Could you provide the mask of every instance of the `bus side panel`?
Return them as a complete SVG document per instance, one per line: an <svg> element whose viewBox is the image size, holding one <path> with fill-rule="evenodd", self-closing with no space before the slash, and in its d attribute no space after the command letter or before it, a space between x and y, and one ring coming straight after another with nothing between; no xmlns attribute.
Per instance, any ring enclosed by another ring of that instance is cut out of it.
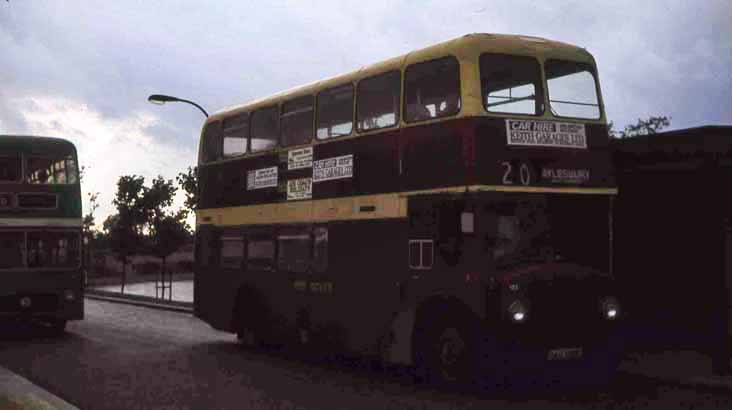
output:
<svg viewBox="0 0 732 410"><path fill-rule="evenodd" d="M573 187L614 187L615 183L609 151L607 130L604 124L585 124L587 148L572 148L507 145L506 119L488 118L476 119L476 134L475 141L476 169L479 183L487 185L513 185ZM558 177L557 172L580 171L581 178L568 178ZM523 174L521 168L524 164L528 167Z"/></svg>
<svg viewBox="0 0 732 410"><path fill-rule="evenodd" d="M316 282L332 282L333 290L329 293L309 292L296 308L309 310L314 340L324 341L333 349L368 355L375 355L381 338L387 333L393 316L398 308L399 300L399 289L397 284L400 280L407 262L407 251L404 220L384 220L380 221L329 223L329 265L327 273L313 276ZM318 331L328 333L319 336Z"/></svg>
<svg viewBox="0 0 732 410"><path fill-rule="evenodd" d="M466 124L465 120L456 120L436 123L402 129L402 183L403 189L408 191L450 186L464 186L469 184L467 179L468 171L464 158L463 147L463 135L460 130Z"/></svg>

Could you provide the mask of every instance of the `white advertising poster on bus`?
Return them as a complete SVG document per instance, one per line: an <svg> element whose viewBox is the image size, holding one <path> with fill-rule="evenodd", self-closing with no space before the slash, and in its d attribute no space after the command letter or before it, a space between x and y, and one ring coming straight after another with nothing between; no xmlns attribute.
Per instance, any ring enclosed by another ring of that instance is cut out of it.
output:
<svg viewBox="0 0 732 410"><path fill-rule="evenodd" d="M587 142L585 128L584 124L569 123L548 121L524 120L518 120L506 119L507 145L522 146L553 147L566 148L587 149Z"/></svg>
<svg viewBox="0 0 732 410"><path fill-rule="evenodd" d="M287 187L287 200L291 200L312 199L312 178L301 178L297 179L288 180Z"/></svg>
<svg viewBox="0 0 732 410"><path fill-rule="evenodd" d="M288 151L288 170L292 170L312 167L313 151L313 147L304 147L306 148L297 149Z"/></svg>
<svg viewBox="0 0 732 410"><path fill-rule="evenodd" d="M268 167L270 168L265 168L248 171L247 176L247 190L251 190L272 187L277 187L278 183L278 167Z"/></svg>
<svg viewBox="0 0 732 410"><path fill-rule="evenodd" d="M319 182L323 181L347 178L353 178L353 154L350 155L342 156L324 159L313 162L313 182Z"/></svg>

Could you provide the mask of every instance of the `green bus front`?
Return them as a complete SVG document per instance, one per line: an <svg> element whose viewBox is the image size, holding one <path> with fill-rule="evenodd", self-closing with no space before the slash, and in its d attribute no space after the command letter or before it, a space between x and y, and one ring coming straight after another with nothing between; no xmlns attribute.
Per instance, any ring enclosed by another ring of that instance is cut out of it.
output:
<svg viewBox="0 0 732 410"><path fill-rule="evenodd" d="M81 198L76 151L73 144L62 139L41 137L2 135L0 140L0 318L44 323L59 331L63 331L67 321L83 319L83 276L81 266Z"/></svg>

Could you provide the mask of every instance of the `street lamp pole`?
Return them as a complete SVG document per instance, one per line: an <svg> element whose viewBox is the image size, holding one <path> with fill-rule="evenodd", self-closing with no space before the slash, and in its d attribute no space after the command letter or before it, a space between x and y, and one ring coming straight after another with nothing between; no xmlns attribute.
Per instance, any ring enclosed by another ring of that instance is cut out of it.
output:
<svg viewBox="0 0 732 410"><path fill-rule="evenodd" d="M171 96L158 94L153 94L148 97L148 101L154 104L162 105L168 102L181 102L189 104L194 106L197 108L208 118L208 114L201 106L196 103L192 101Z"/></svg>

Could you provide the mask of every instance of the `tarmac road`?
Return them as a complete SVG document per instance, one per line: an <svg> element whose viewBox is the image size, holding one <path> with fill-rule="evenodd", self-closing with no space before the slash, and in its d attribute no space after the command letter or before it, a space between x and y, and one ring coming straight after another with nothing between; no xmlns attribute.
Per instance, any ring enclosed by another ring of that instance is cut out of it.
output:
<svg viewBox="0 0 732 410"><path fill-rule="evenodd" d="M69 324L68 334L60 338L49 338L32 329L17 329L9 336L6 326L0 336L0 365L23 377L81 409L401 409L503 409L614 409L732 408L732 398L722 392L704 391L658 383L653 380L622 374L606 391L556 394L538 393L527 396L450 392L413 384L409 376L343 365L325 365L242 349L234 336L217 332L188 314L99 301L86 300L86 320Z"/></svg>

